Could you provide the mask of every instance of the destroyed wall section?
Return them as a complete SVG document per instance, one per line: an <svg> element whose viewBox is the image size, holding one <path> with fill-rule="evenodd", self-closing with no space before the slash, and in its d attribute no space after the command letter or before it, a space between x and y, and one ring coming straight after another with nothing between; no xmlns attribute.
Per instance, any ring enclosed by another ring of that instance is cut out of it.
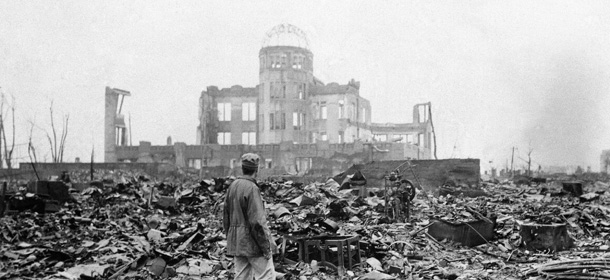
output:
<svg viewBox="0 0 610 280"><path fill-rule="evenodd" d="M114 88L106 87L105 90L105 105L104 128L104 162L117 162L117 156L115 150L116 146L126 146L128 138L128 131L125 123L124 116L121 111L125 96L129 96L130 92Z"/></svg>
<svg viewBox="0 0 610 280"><path fill-rule="evenodd" d="M330 143L351 143L357 141L368 141L372 140L371 127L371 108L370 101L360 96L359 91L359 83L352 80L347 85L341 85L337 83L332 83L325 85L316 85L312 86L311 95L311 104L312 126L311 130L312 136L312 142L323 140L322 135L325 135ZM325 107L326 112L326 116L322 116L322 108Z"/></svg>
<svg viewBox="0 0 610 280"><path fill-rule="evenodd" d="M377 123L373 123L371 127L372 133L374 135L387 135L387 139L395 139L396 142L401 143L413 148L405 151L405 158L420 159L430 159L432 153L431 140L431 130L429 121L424 123L398 123L400 124L391 123L381 124ZM410 135L413 140L411 141L403 138Z"/></svg>
<svg viewBox="0 0 610 280"><path fill-rule="evenodd" d="M383 178L391 171L406 161L400 160L366 163L358 162L359 154L347 155L336 151L328 158L314 157L315 169L304 174L294 175L288 175L275 168L262 168L258 178L264 179L280 175L283 179L306 183L321 182L343 172L343 176L338 177L340 182L347 175L353 174L357 170L361 170L368 182L367 187L383 187L384 182ZM445 183L473 185L478 184L480 176L480 159L447 159L445 160L412 160L413 170L426 190L434 191ZM114 172L118 171L125 172L142 172L154 176L163 176L170 175L178 170L174 164L157 162L141 163L134 163L116 162L114 163L94 163L93 167L96 173L101 171ZM64 171L78 171L88 174L91 167L90 163L35 163L36 170L41 179L45 179L56 176ZM207 166L203 168L202 177L207 178L220 177L242 174L237 168L231 169L226 166ZM36 175L30 163L20 163L19 169L13 171L11 176L28 180L36 180ZM274 147L268 146L266 155L270 157L278 157L280 153L280 147ZM409 169L403 166L401 174L406 178L415 182L413 175ZM233 155L238 156L242 151L234 147ZM329 169L329 167L344 167L344 169L336 168Z"/></svg>
<svg viewBox="0 0 610 280"><path fill-rule="evenodd" d="M257 116L255 120L244 120L242 116L244 105L242 104L255 103L255 107L258 107L258 87L250 88L237 85L228 88L219 89L214 86L207 87L207 90L202 92L200 98L200 108L199 112L200 124L197 129L197 144L218 144L218 133L230 133L230 138L227 143L235 144L242 143L242 133L247 132L255 132L258 138L258 122L260 118ZM219 113L218 104L230 104L230 120L219 120Z"/></svg>
<svg viewBox="0 0 610 280"><path fill-rule="evenodd" d="M413 123L373 123L371 126L371 131L374 136L383 135L387 138L387 141L410 144L416 146L417 150L414 151L416 155L415 157L405 154L405 158L426 159L430 158L435 148L433 142L433 128L431 115L431 102L414 105L412 113L413 113Z"/></svg>
<svg viewBox="0 0 610 280"><path fill-rule="evenodd" d="M159 162L173 164L177 167L196 169L188 164L200 160L204 160L201 164L204 169L210 167L225 167L234 174L240 173L240 157L245 153L258 153L261 157L261 176L287 174L315 174L329 176L339 173L355 164L361 164L372 161L401 160L407 155L414 159L419 147L402 143L374 143L357 141L352 143L333 144L328 141L306 144L298 144L288 141L277 144L249 145L220 145L216 144L196 145L188 145L178 142L170 146L154 146L147 142L142 141L139 146L125 146L116 148L119 161L140 162Z"/></svg>
<svg viewBox="0 0 610 280"><path fill-rule="evenodd" d="M367 179L368 186L383 186L384 182L384 177L401 165L400 174L406 179L416 182L413 173L417 175L423 187L427 190L436 190L436 188L445 184L474 186L478 185L480 178L480 159L446 159L442 160L411 160L413 167L412 171L406 165L404 160L386 161L378 161L350 167L342 176L353 174L356 170L360 170Z"/></svg>
<svg viewBox="0 0 610 280"><path fill-rule="evenodd" d="M35 173L31 163L20 163L17 176L24 179L33 180L37 180L36 172L42 181L53 176L57 176L64 171L70 171L79 170L86 174L90 173L91 163L35 163L36 173ZM135 163L113 162L108 163L94 163L93 166L94 170L98 171L102 170L116 172L117 170L124 171L144 172L153 175L159 174L175 169L165 163Z"/></svg>
<svg viewBox="0 0 610 280"><path fill-rule="evenodd" d="M105 104L104 133L104 149L105 147L104 161L109 162L116 162L115 144L116 134L115 124L116 120L116 108L118 105L118 95L110 88L106 86L105 93Z"/></svg>

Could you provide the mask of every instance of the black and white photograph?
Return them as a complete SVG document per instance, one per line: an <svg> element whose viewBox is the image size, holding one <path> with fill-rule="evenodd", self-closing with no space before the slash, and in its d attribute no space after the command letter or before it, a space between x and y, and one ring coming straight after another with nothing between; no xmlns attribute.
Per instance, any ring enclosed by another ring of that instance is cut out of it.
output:
<svg viewBox="0 0 610 280"><path fill-rule="evenodd" d="M428 1L417 0L351 1L234 1L118 1L0 1L0 279L92 280L159 279L185 280L240 279L332 280L610 279L610 2L602 0Z"/></svg>

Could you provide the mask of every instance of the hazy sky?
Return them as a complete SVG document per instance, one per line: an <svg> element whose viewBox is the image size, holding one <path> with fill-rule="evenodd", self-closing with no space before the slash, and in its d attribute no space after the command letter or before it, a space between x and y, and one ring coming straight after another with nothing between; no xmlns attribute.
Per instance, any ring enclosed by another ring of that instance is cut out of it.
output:
<svg viewBox="0 0 610 280"><path fill-rule="evenodd" d="M361 82L361 95L371 101L373 122L411 122L413 104L431 101L438 142L438 157L480 158L484 167L504 167L513 146L518 148L515 163L522 167L529 148L536 165L583 165L598 170L601 149L610 149L610 97L610 3L606 1L295 1L247 2L153 1L1 1L0 6L0 86L3 93L15 96L18 144L26 143L29 132L28 120L36 123L33 137L40 157L50 159L45 131L49 126L48 107L53 100L58 122L62 114L70 113L70 131L67 141L67 160L87 159L94 145L98 162L103 159L104 88L108 86L132 91L132 96L126 99L123 111L131 115L133 143L145 140L161 146L171 134L173 140L194 144L197 121L197 102L201 91L210 85L229 87L237 84L250 87L258 84L258 54L265 32L282 22L296 25L307 33L314 56L314 75L324 82L346 83L352 78ZM27 160L27 147L22 145L17 156Z"/></svg>

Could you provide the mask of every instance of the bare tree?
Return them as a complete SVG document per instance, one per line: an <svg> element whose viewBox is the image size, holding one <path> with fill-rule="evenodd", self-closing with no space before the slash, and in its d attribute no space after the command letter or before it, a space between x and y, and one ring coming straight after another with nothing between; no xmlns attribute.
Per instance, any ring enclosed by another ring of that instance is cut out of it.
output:
<svg viewBox="0 0 610 280"><path fill-rule="evenodd" d="M533 148L530 148L528 151L527 155L528 157L528 162L527 160L528 166L528 170L527 168L528 176L532 177L530 176L532 176L531 169L531 155L533 151Z"/></svg>
<svg viewBox="0 0 610 280"><path fill-rule="evenodd" d="M12 168L12 164L13 154L15 146L15 101L13 96L12 98L12 102L8 102L5 94L1 92L0 97L0 141L2 142L0 146L0 169L5 163L10 172ZM7 139L7 134L5 121L10 118L12 122L12 128L10 132L10 139L11 137L10 145Z"/></svg>
<svg viewBox="0 0 610 280"><path fill-rule="evenodd" d="M65 147L66 140L68 133L69 114L63 116L62 123L62 129L58 139L58 134L55 125L53 107L53 102L51 102L50 111L51 123L52 137L48 131L46 132L47 138L49 142L51 152L52 162L55 163L59 163L63 162L63 158Z"/></svg>
<svg viewBox="0 0 610 280"><path fill-rule="evenodd" d="M36 169L37 160L36 153L35 149L32 142L32 138L34 125L34 123L30 121L31 125L28 143L28 155L30 159L30 163L36 176L39 181L40 179L40 178Z"/></svg>

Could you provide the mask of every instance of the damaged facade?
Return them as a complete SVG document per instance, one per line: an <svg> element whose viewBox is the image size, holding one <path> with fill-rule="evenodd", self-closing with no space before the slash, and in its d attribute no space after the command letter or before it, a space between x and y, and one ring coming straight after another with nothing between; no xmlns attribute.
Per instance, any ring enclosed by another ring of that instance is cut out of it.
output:
<svg viewBox="0 0 610 280"><path fill-rule="evenodd" d="M105 143L104 147L105 149L104 162L114 162L118 161L116 150L116 146L127 146L127 128L125 122L124 116L121 111L125 96L130 96L130 92L119 89L106 87L105 92L105 132L104 130Z"/></svg>
<svg viewBox="0 0 610 280"><path fill-rule="evenodd" d="M413 123L373 123L370 101L359 95L360 83L353 79L345 84L332 83L326 84L313 76L313 53L309 50L307 38L302 31L292 25L278 25L267 34L259 54L259 84L254 87L243 87L238 85L221 89L215 86L208 86L201 94L199 104L199 125L197 129L196 145L188 145L181 143L165 146L153 146L147 142L141 142L139 146L115 145L114 149L115 157L107 156L107 160L147 162L174 162L177 166L194 168L224 166L234 169L239 163L239 157L246 152L254 152L261 155L266 169L276 170L270 173L304 173L316 168L344 170L346 166L375 160L431 159L433 151L433 132L430 103L418 104L413 107ZM107 154L109 141L107 136ZM113 110L107 106L106 110Z"/></svg>

